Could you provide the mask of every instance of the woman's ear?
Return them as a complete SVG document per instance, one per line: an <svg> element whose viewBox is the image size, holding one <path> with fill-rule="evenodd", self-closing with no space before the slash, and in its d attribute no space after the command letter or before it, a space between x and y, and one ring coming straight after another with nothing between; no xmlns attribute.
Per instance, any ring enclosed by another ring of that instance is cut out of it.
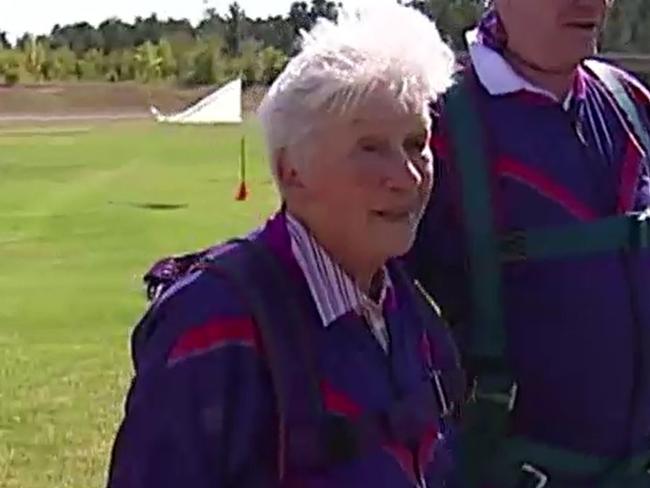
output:
<svg viewBox="0 0 650 488"><path fill-rule="evenodd" d="M302 176L299 168L295 165L286 148L281 148L274 153L274 160L279 187L284 191L292 191L304 189L304 184L302 180Z"/></svg>

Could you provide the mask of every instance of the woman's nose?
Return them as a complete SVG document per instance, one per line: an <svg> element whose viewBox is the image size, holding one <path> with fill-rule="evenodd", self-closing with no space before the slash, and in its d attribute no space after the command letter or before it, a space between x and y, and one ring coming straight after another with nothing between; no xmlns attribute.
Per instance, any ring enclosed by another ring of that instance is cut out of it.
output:
<svg viewBox="0 0 650 488"><path fill-rule="evenodd" d="M384 180L387 187L395 191L410 191L419 187L422 183L424 179L423 171L409 156L402 148L400 151L396 151L392 161L390 163Z"/></svg>

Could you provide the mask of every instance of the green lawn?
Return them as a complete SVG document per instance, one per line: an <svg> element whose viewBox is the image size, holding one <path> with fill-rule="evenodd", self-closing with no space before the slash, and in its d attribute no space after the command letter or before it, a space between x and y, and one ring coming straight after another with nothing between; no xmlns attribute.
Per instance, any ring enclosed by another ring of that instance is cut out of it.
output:
<svg viewBox="0 0 650 488"><path fill-rule="evenodd" d="M278 202L267 169L258 127L250 122L241 127L164 127L143 123L98 126L86 133L21 133L0 126L0 488L80 488L103 486L108 456L131 371L128 349L129 332L146 305L139 276L156 257L196 249L253 227L264 220ZM250 196L247 202L233 201L238 181L239 138L244 130L247 135Z"/></svg>

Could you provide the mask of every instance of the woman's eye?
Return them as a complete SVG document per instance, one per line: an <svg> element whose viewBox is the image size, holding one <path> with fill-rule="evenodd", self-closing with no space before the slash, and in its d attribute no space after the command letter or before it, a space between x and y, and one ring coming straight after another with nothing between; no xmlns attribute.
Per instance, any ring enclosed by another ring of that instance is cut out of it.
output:
<svg viewBox="0 0 650 488"><path fill-rule="evenodd" d="M422 153L425 148L426 142L425 138L419 137L416 138L412 138L405 140L404 147L407 152L413 152Z"/></svg>
<svg viewBox="0 0 650 488"><path fill-rule="evenodd" d="M363 152L374 153L378 152L382 149L382 145L381 141L373 140L361 140L359 143L359 147Z"/></svg>

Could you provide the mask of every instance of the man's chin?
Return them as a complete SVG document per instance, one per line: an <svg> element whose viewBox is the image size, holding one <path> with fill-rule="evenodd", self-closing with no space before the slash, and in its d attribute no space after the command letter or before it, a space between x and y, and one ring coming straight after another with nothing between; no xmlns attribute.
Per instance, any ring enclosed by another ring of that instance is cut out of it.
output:
<svg viewBox="0 0 650 488"><path fill-rule="evenodd" d="M397 238L397 236L393 236L387 240L386 253L390 258L397 258L402 256L408 253L412 246L414 242L415 238L415 233L409 236L405 236L401 238Z"/></svg>
<svg viewBox="0 0 650 488"><path fill-rule="evenodd" d="M592 57L596 52L593 46L589 45L581 45L570 48L566 48L561 52L550 53L549 51L537 61L532 60L531 64L550 74L570 74L586 59Z"/></svg>
<svg viewBox="0 0 650 488"><path fill-rule="evenodd" d="M558 69L566 71L572 71L586 59L593 57L596 53L596 48L592 45L584 45L586 46L575 47L571 52L567 52L564 58L562 63L558 67Z"/></svg>

